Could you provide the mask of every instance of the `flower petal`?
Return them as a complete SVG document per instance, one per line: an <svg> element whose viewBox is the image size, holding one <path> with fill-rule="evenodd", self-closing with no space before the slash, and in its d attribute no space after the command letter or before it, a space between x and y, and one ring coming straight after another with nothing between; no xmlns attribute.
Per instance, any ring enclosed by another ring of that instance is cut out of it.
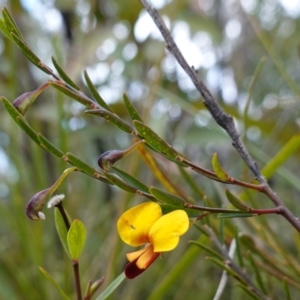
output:
<svg viewBox="0 0 300 300"><path fill-rule="evenodd" d="M153 246L155 252L161 252L173 250L177 246L179 242L179 236L183 235L187 231L189 227L189 220L188 216L186 212L182 210L176 210L163 216L158 220L154 223L149 232L149 236L150 242Z"/></svg>
<svg viewBox="0 0 300 300"><path fill-rule="evenodd" d="M143 253L147 251L147 250L150 246L150 243L149 245L140 250L133 252L127 253L126 256L129 262L131 262L138 259Z"/></svg>
<svg viewBox="0 0 300 300"><path fill-rule="evenodd" d="M117 223L118 232L122 240L126 243L132 246L138 246L149 242L148 235L150 229L155 222L160 218L162 214L160 206L154 202L145 202L130 209L122 214Z"/></svg>
<svg viewBox="0 0 300 300"><path fill-rule="evenodd" d="M157 258L160 254L161 253L154 253L152 245L150 245L146 247L139 251L133 252L137 254L139 252L140 257L137 258L126 265L125 270L125 274L127 278L132 279L136 277L146 270Z"/></svg>

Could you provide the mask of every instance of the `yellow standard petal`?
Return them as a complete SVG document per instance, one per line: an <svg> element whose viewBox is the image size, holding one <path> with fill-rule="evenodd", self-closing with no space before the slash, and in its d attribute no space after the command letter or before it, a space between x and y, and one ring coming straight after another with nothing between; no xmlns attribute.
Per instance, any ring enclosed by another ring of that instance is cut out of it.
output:
<svg viewBox="0 0 300 300"><path fill-rule="evenodd" d="M176 210L163 216L154 223L149 232L149 236L150 242L153 246L155 252L161 252L173 250L177 246L179 242L179 236L183 235L187 231L189 227L189 220L188 216L186 212L182 210Z"/></svg>
<svg viewBox="0 0 300 300"><path fill-rule="evenodd" d="M162 214L160 206L154 202L145 202L130 209L122 214L117 223L118 232L122 240L126 243L132 246L139 246L149 242L148 234L150 229L155 222L160 218Z"/></svg>

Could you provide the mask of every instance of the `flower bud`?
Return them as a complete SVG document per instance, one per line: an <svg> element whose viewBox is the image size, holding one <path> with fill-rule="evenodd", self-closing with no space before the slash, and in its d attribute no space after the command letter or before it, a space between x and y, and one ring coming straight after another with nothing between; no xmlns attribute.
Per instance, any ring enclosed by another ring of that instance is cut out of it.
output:
<svg viewBox="0 0 300 300"><path fill-rule="evenodd" d="M32 220L36 220L45 219L45 215L41 212L45 204L48 199L49 195L51 192L51 188L50 188L43 190L34 195L28 203L26 209L26 215Z"/></svg>
<svg viewBox="0 0 300 300"><path fill-rule="evenodd" d="M100 155L100 156L98 159L98 165L104 170L108 171L109 169L113 164L124 156L124 151L118 150L110 150L106 152Z"/></svg>

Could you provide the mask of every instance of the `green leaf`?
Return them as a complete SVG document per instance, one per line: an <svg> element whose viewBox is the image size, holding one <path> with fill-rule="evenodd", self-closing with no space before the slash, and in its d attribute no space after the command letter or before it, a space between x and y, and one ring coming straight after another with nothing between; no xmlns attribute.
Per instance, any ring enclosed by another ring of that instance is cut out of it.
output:
<svg viewBox="0 0 300 300"><path fill-rule="evenodd" d="M61 242L65 250L69 257L71 257L69 250L67 239L67 235L68 231L66 225L60 212L58 208L56 207L54 207L54 216L56 229L59 236Z"/></svg>
<svg viewBox="0 0 300 300"><path fill-rule="evenodd" d="M2 12L3 20L7 29L7 32L12 33L13 33L21 39L25 40L24 39L17 25L6 7L5 6L2 10Z"/></svg>
<svg viewBox="0 0 300 300"><path fill-rule="evenodd" d="M154 187L150 187L149 190L149 191L157 200L167 204L169 204L177 207L178 208L176 209L185 207L185 200L178 196L171 194L160 189Z"/></svg>
<svg viewBox="0 0 300 300"><path fill-rule="evenodd" d="M175 210L176 210L180 209L185 211L187 214L189 218L191 218L198 217L200 214L200 212L196 210L191 209L184 207L180 207L168 204L160 204L160 205L162 209L163 214L166 214Z"/></svg>
<svg viewBox="0 0 300 300"><path fill-rule="evenodd" d="M54 280L51 276L46 270L41 267L39 267L39 268L42 273L52 285L59 293L61 295L62 299L66 300L70 300L70 299L59 286Z"/></svg>
<svg viewBox="0 0 300 300"><path fill-rule="evenodd" d="M242 202L238 197L233 194L227 189L226 190L226 195L228 200L233 206L241 211L248 212L251 210L251 209Z"/></svg>
<svg viewBox="0 0 300 300"><path fill-rule="evenodd" d="M67 234L67 239L68 247L70 255L73 260L78 260L78 259L81 254L85 244L86 238L86 229L83 223L79 220L74 220Z"/></svg>
<svg viewBox="0 0 300 300"><path fill-rule="evenodd" d="M118 287L124 280L126 277L124 272L123 272L111 283L101 295L96 298L96 300L104 300L108 298Z"/></svg>
<svg viewBox="0 0 300 300"><path fill-rule="evenodd" d="M40 141L37 134L34 130L26 121L23 117L17 117L17 122L20 127L26 132L28 136L40 146L41 146Z"/></svg>
<svg viewBox="0 0 300 300"><path fill-rule="evenodd" d="M90 78L87 72L88 71L84 71L84 77L87 84L93 96L100 106L113 113L115 113L114 112L109 105L107 105L105 101L102 98L95 87Z"/></svg>
<svg viewBox="0 0 300 300"><path fill-rule="evenodd" d="M177 151L161 138L151 129L143 123L139 121L135 120L134 119L133 123L138 132L147 142L147 143L157 151L162 154L166 155L168 157L175 159L179 155Z"/></svg>
<svg viewBox="0 0 300 300"><path fill-rule="evenodd" d="M262 170L261 172L264 177L269 178L273 175L280 166L284 164L286 160L290 158L295 152L299 150L300 146L300 134L296 134L298 135L293 136L281 149L265 166Z"/></svg>
<svg viewBox="0 0 300 300"><path fill-rule="evenodd" d="M115 173L121 178L135 187L139 190L143 191L144 192L149 193L149 188L143 183L136 178L122 170L114 166L111 167L111 168L114 172Z"/></svg>
<svg viewBox="0 0 300 300"><path fill-rule="evenodd" d="M57 61L56 61L54 57L52 57L52 61L54 66L58 73L64 81L74 88L76 90L80 91L80 89L70 78L60 66Z"/></svg>
<svg viewBox="0 0 300 300"><path fill-rule="evenodd" d="M226 173L222 167L219 162L217 153L214 153L212 157L212 164L214 172L215 172L219 179L226 181L228 178L229 177L227 173Z"/></svg>
<svg viewBox="0 0 300 300"><path fill-rule="evenodd" d="M122 189L126 191L131 193L135 193L137 192L137 188L134 186L128 183L122 179L115 175L111 173L107 172L104 173L107 179L112 183Z"/></svg>
<svg viewBox="0 0 300 300"><path fill-rule="evenodd" d="M69 162L70 162L81 170L88 174L92 176L94 176L94 175L97 171L72 153L69 152L65 154L65 156Z"/></svg>
<svg viewBox="0 0 300 300"><path fill-rule="evenodd" d="M211 261L225 271L230 275L233 276L242 281L242 280L232 269L225 265L223 261L221 260L220 262L220 260L213 257L206 257L206 259Z"/></svg>
<svg viewBox="0 0 300 300"><path fill-rule="evenodd" d="M120 118L115 114L111 112L104 109L95 109L91 110L88 110L84 112L87 114L92 115L96 115L104 118L109 122L125 132L135 134L136 136L136 134L133 128L128 124Z"/></svg>
<svg viewBox="0 0 300 300"><path fill-rule="evenodd" d="M13 106L13 104L4 97L2 97L0 98L4 106L7 111L17 124L18 124L18 120L17 117L23 118L22 114Z"/></svg>
<svg viewBox="0 0 300 300"><path fill-rule="evenodd" d="M261 300L261 298L259 297L251 291L248 287L243 284L239 283L235 284L240 287L242 289L243 289L244 292L252 298L256 300Z"/></svg>
<svg viewBox="0 0 300 300"><path fill-rule="evenodd" d="M289 287L286 280L284 278L283 283L283 287L285 292L286 300L292 300L291 295L289 289Z"/></svg>
<svg viewBox="0 0 300 300"><path fill-rule="evenodd" d="M4 33L6 37L12 41L13 41L12 37L10 35L9 31L8 31L4 21L1 17L0 20L0 31L2 31Z"/></svg>
<svg viewBox="0 0 300 300"><path fill-rule="evenodd" d="M64 155L64 153L55 146L47 139L40 133L38 133L37 136L40 142L40 146L42 147L54 155L60 158L62 158Z"/></svg>
<svg viewBox="0 0 300 300"><path fill-rule="evenodd" d="M222 213L218 214L217 218L237 218L250 217L257 216L257 214L245 212L243 213L239 211L236 212L238 213Z"/></svg>
<svg viewBox="0 0 300 300"><path fill-rule="evenodd" d="M77 91L74 91L65 85L64 83L56 81L49 81L49 85L53 86L55 88L64 94L71 98L88 107L95 108L97 105L94 101L88 98L88 97L81 93Z"/></svg>
<svg viewBox="0 0 300 300"><path fill-rule="evenodd" d="M123 99L127 110L132 120L136 120L142 122L143 122L140 116L137 111L128 97L126 93L123 94Z"/></svg>

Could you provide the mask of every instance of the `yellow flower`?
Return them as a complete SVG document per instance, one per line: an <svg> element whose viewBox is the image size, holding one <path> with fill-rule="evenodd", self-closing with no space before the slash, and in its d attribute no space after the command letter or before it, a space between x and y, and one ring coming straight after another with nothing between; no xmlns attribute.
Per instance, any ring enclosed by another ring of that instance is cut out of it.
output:
<svg viewBox="0 0 300 300"><path fill-rule="evenodd" d="M139 246L146 244L144 248L138 251L126 254L129 262L125 268L126 277L131 279L136 277L148 268L162 252L173 250L179 244L179 236L183 235L188 230L189 224L189 220L185 211L181 210L176 210L162 216L161 206L154 202L145 202L126 211L119 219L117 223L118 232L122 240L126 243L132 246Z"/></svg>

